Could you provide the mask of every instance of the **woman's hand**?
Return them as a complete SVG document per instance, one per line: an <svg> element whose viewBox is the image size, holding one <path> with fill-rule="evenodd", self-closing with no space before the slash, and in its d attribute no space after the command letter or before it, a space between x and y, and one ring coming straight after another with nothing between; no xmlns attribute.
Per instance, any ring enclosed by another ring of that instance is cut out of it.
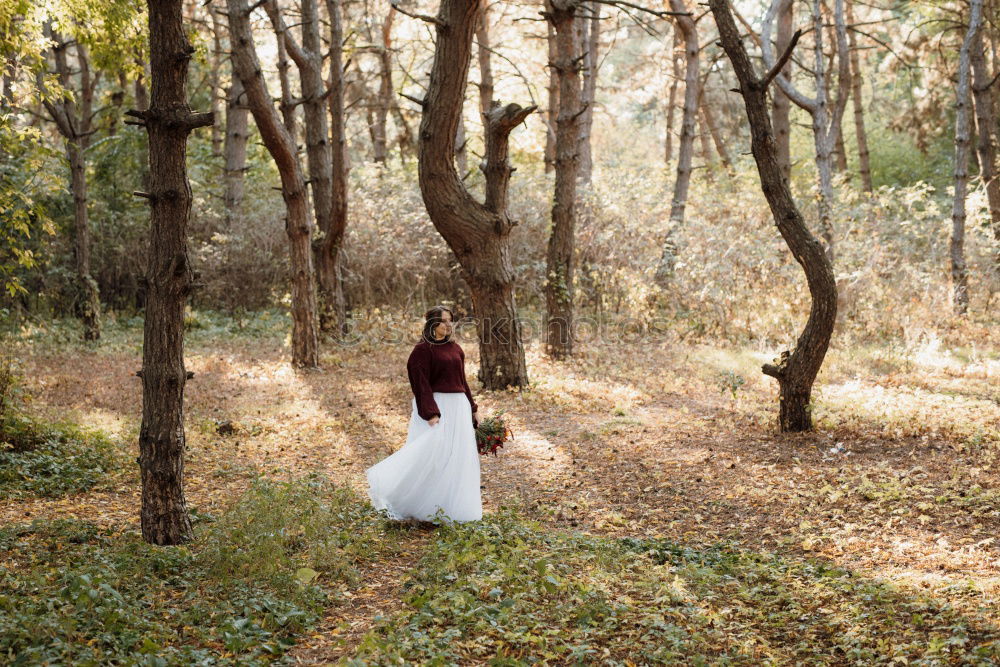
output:
<svg viewBox="0 0 1000 667"><path fill-rule="evenodd" d="M432 426L438 423L440 418L438 417L440 416L435 415L430 419L428 420L428 424Z"/></svg>

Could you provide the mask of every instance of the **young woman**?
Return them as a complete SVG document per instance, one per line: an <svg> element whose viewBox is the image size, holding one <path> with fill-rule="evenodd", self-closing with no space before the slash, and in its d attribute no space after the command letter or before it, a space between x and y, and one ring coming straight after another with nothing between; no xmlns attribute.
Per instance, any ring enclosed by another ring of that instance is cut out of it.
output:
<svg viewBox="0 0 1000 667"><path fill-rule="evenodd" d="M478 425L477 409L464 373L464 352L452 338L452 311L444 306L436 306L427 311L421 339L414 347L407 362L408 377L413 394L411 418L406 442L401 449L368 469L369 494L376 509L385 510L390 517L397 520L430 521L439 516L445 520L463 522L481 519L480 466L474 430Z"/></svg>

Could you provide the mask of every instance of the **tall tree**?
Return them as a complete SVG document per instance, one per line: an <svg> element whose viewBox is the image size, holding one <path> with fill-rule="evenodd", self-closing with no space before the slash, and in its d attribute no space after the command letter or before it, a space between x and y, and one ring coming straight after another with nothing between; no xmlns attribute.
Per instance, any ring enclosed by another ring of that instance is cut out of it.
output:
<svg viewBox="0 0 1000 667"><path fill-rule="evenodd" d="M224 206L227 230L231 230L233 222L239 215L245 192L245 174L247 162L247 147L249 136L249 110L243 98L243 88L239 78L233 73L226 98L225 132L223 149L224 163Z"/></svg>
<svg viewBox="0 0 1000 667"><path fill-rule="evenodd" d="M547 107L545 115L546 129L546 140L544 156L545 168L546 173L554 171L556 163L556 128L559 111L559 81L558 72L552 65L557 59L556 32L551 22L547 22L548 81L547 86Z"/></svg>
<svg viewBox="0 0 1000 667"><path fill-rule="evenodd" d="M674 120L676 108L676 97L679 86L682 81L681 77L683 54L683 37L679 26L675 21L674 26L672 48L670 52L671 73L666 114L666 130L664 158L664 166L669 167L673 156Z"/></svg>
<svg viewBox="0 0 1000 667"><path fill-rule="evenodd" d="M777 86L772 92L773 101L772 120L781 171L785 179L791 179L790 133L790 114L791 100ZM793 0L781 0L776 10L777 18L776 43L777 50L782 53L786 50L793 34L794 20L794 5ZM790 81L792 80L792 62L789 58L781 73Z"/></svg>
<svg viewBox="0 0 1000 667"><path fill-rule="evenodd" d="M141 528L144 540L157 545L175 545L191 539L191 526L183 490L185 437L184 432L183 393L188 376L183 359L184 305L193 287L193 274L187 251L187 226L191 211L192 195L186 172L186 141L191 130L214 124L212 113L193 113L188 105L186 87L189 61L194 51L187 39L182 20L182 0L148 0L151 79L151 104L148 110L128 112L146 126L149 142L149 193L141 193L150 201L151 215L142 367L143 403L139 440L142 487Z"/></svg>
<svg viewBox="0 0 1000 667"><path fill-rule="evenodd" d="M742 43L727 0L709 0L709 5L718 26L721 41L737 76L751 131L751 148L757 165L763 191L779 231L796 260L804 270L812 301L807 323L793 350L782 353L776 363L763 365L762 371L778 380L780 389L779 426L782 431L803 431L812 429L811 410L811 390L828 348L836 318L837 292L832 266L821 245L809 231L792 197L787 180L782 173L767 106L767 88L784 63L785 56L763 77L758 76ZM790 49L799 38L795 34L784 54L790 54Z"/></svg>
<svg viewBox="0 0 1000 667"><path fill-rule="evenodd" d="M393 105L392 56L392 29L395 12L391 7L381 25L381 39L377 52L379 63L379 86L376 99L373 119L372 134L374 157L374 162L385 163L387 152L387 123L388 115Z"/></svg>
<svg viewBox="0 0 1000 667"><path fill-rule="evenodd" d="M848 97L850 81L846 26L842 0L834 0L834 19L836 39L835 51L838 68L838 90L831 109L827 67L823 44L824 24L821 0L813 0L813 21L814 59L813 72L815 84L814 97L809 97L798 91L784 75L778 73L775 78L782 91L798 106L809 113L812 119L816 163L819 183L818 207L820 232L825 242L828 255L832 262L834 255L834 231L832 219L832 208L834 199L833 180L833 155ZM770 37L775 17L784 0L774 0L764 18L761 39L761 46L766 67L772 68L775 63Z"/></svg>
<svg viewBox="0 0 1000 667"><path fill-rule="evenodd" d="M980 165L980 176L986 188L992 230L997 243L994 267L1000 273L1000 180L996 171L996 151L994 141L996 123L992 97L990 89L993 84L986 61L983 34L987 31L984 25L977 33L970 50L970 63L973 74L972 86L977 125L977 148Z"/></svg>
<svg viewBox="0 0 1000 667"><path fill-rule="evenodd" d="M316 298L311 249L312 226L309 214L306 183L294 140L273 104L257 55L250 26L250 10L247 0L227 0L228 18L233 67L245 90L246 99L263 141L276 164L282 182L282 195L286 210L285 228L289 243L292 278L292 360L294 365L302 367L318 367L318 342Z"/></svg>
<svg viewBox="0 0 1000 667"><path fill-rule="evenodd" d="M689 12L684 0L670 0L671 11L676 12L676 27L683 37L685 58L685 91L677 163L668 229L655 279L660 286L665 286L669 283L676 261L676 243L674 237L675 229L683 224L691 176L700 90L699 38L695 21Z"/></svg>
<svg viewBox="0 0 1000 667"><path fill-rule="evenodd" d="M865 123L862 93L862 81L859 52L854 24L853 4L855 0L846 0L846 19L848 26L848 41L850 52L850 58L851 96L853 108L856 140L859 160L859 171L864 191L871 193L873 189L866 127Z"/></svg>
<svg viewBox="0 0 1000 667"><path fill-rule="evenodd" d="M579 44L576 33L576 23L579 0L546 0L545 17L555 30L555 59L548 64L557 73L559 84L559 103L556 124L555 167L555 190L551 216L552 224L547 250L545 291L546 305L546 323L545 348L548 355L556 359L565 358L573 354L573 262L577 196L577 183L579 172L579 128L581 112L581 94Z"/></svg>
<svg viewBox="0 0 1000 667"><path fill-rule="evenodd" d="M420 126L418 167L421 193L430 218L461 264L463 275L470 288L479 337L480 359L479 379L487 390L526 386L528 382L522 339L522 328L515 304L514 275L510 252L510 234L516 223L507 213L507 186L513 169L507 162L508 135L535 108L495 104L486 120L486 200L482 205L466 190L454 167L454 143L459 116L462 112L471 57L472 38L485 4L484 0L442 0L436 17L424 17L436 26L435 53Z"/></svg>
<svg viewBox="0 0 1000 667"><path fill-rule="evenodd" d="M583 81L581 95L582 114L580 120L579 140L580 144L580 154L579 179L582 184L590 183L592 178L593 164L591 138L593 122L593 115L598 77L600 36L601 6L598 2L588 2L589 15L583 15L579 19L585 27L584 34L585 39L583 58Z"/></svg>
<svg viewBox="0 0 1000 667"><path fill-rule="evenodd" d="M46 35L53 43L51 50L61 92L56 100L43 93L43 104L63 139L70 169L74 216L74 251L77 285L76 307L83 326L84 340L98 340L100 336L100 296L97 283L91 275L90 258L91 254L86 165L86 153L93 135L94 101L95 93L100 77L100 71L92 71L88 51L81 41L65 39L47 24ZM74 49L78 86L74 79L67 53L72 44ZM44 74L39 73L38 83L45 94Z"/></svg>
<svg viewBox="0 0 1000 667"><path fill-rule="evenodd" d="M956 315L964 315L968 308L968 275L964 248L969 154L970 142L970 76L972 52L975 44L980 38L979 33L981 29L983 0L970 0L970 11L966 33L959 52L958 83L956 91L954 174L954 194L952 212L952 232L950 246L953 309Z"/></svg>
<svg viewBox="0 0 1000 667"><path fill-rule="evenodd" d="M341 267L342 248L347 224L348 202L348 162L344 95L343 32L342 0L326 0L330 25L330 62L327 100L330 119L331 171L331 205L328 229L324 229L316 255L318 283L322 296L321 322L325 331L342 334L346 333L346 304Z"/></svg>

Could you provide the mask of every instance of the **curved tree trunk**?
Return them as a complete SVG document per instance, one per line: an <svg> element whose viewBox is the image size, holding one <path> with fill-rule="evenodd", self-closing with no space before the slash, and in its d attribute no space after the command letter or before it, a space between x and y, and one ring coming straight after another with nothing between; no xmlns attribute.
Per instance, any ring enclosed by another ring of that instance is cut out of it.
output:
<svg viewBox="0 0 1000 667"><path fill-rule="evenodd" d="M139 441L142 487L141 528L144 540L157 545L175 545L191 539L191 526L183 490L185 436L184 431L183 396L187 375L183 358L183 310L193 285L193 275L188 257L186 233L193 198L186 174L186 143L190 130L213 124L213 114L193 114L187 104L186 85L189 60L195 49L188 43L183 26L181 0L148 0L152 94L149 110L129 112L144 121L149 137L149 172L151 215L142 369L143 403Z"/></svg>
<svg viewBox="0 0 1000 667"><path fill-rule="evenodd" d="M683 224L691 174L700 90L699 69L699 49L697 28L693 19L689 14L675 17L677 27L683 36L685 53L685 91L677 167L668 229L655 279L661 287L666 286L669 282L674 270L677 249L673 234L675 229ZM683 0L670 0L671 12L685 12L689 11Z"/></svg>
<svg viewBox="0 0 1000 667"><path fill-rule="evenodd" d="M573 260L576 208L577 183L579 172L579 126L581 114L581 88L578 49L579 43L576 32L576 14L577 2L573 0L548 0L545 15L555 30L556 59L548 64L558 74L559 88L559 111L556 122L555 169L554 203L552 209L552 230L548 241L545 290L546 304L546 324L545 345L546 353L554 359L563 359L573 354Z"/></svg>
<svg viewBox="0 0 1000 667"><path fill-rule="evenodd" d="M981 28L983 0L972 0L968 27L960 50L957 88L954 171L954 194L952 214L952 234L950 244L951 270L953 297L953 309L956 315L964 315L968 308L968 276L964 248L969 151L971 141L970 132L970 86L971 54Z"/></svg>
<svg viewBox="0 0 1000 667"><path fill-rule="evenodd" d="M297 155L295 142L273 105L257 56L250 27L248 0L227 0L233 66L244 87L247 101L264 143L275 162L282 182L282 194L286 208L286 231L289 243L292 277L292 315L293 321L292 344L293 364L302 367L318 367L318 342L315 292L311 248L312 225L309 215L305 179Z"/></svg>
<svg viewBox="0 0 1000 667"><path fill-rule="evenodd" d="M782 432L812 429L811 410L811 389L827 351L836 317L837 294L832 265L819 242L812 236L795 204L781 166L767 108L767 82L758 77L742 43L727 0L710 0L709 4L718 26L723 47L732 63L739 82L751 130L751 148L757 164L763 191L778 229L796 260L804 270L812 299L809 317L793 351L782 353L779 360L762 368L763 372L778 379L780 389L779 426Z"/></svg>
<svg viewBox="0 0 1000 667"><path fill-rule="evenodd" d="M510 254L510 233L515 223L506 212L507 185L512 169L507 163L507 136L534 108L523 109L513 104L502 107L496 104L487 121L486 154L487 204L479 204L464 187L456 171L454 161L455 135L464 100L471 55L472 38L484 6L484 0L442 0L437 17L437 37L433 64L419 132L419 180L422 196L430 218L458 259L472 295L474 315L477 320L480 352L479 378L486 390L528 385L521 329L514 298L514 275Z"/></svg>

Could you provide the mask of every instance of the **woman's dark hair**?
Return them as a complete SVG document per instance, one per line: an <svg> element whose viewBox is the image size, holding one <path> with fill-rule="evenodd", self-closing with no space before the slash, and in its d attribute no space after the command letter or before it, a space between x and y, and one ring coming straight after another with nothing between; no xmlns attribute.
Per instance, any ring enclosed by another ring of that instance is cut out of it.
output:
<svg viewBox="0 0 1000 667"><path fill-rule="evenodd" d="M439 341L435 340L433 332L435 327L443 321L442 317L444 312L448 312L454 321L454 314L451 308L443 305L438 305L429 309L424 315L425 321L422 332L422 340L432 344L441 344L451 341L450 335Z"/></svg>

